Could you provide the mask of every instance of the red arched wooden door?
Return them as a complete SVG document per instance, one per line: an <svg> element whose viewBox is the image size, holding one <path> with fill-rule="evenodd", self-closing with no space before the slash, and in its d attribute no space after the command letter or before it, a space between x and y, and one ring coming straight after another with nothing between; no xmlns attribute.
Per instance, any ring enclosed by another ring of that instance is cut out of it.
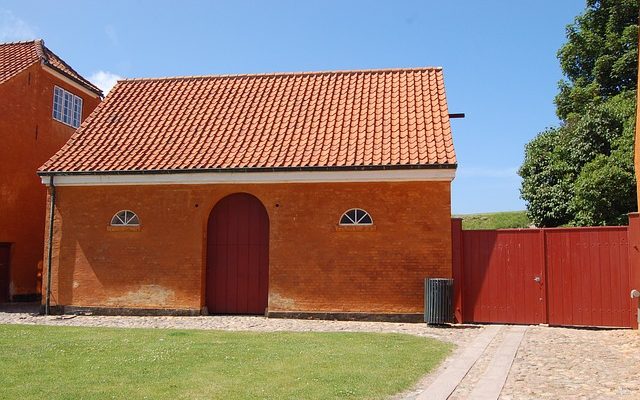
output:
<svg viewBox="0 0 640 400"><path fill-rule="evenodd" d="M265 206L255 197L245 193L236 193L228 196L219 201L210 213L208 224L206 287L206 303L209 313L236 314L264 314L267 304L268 293L269 221Z"/></svg>

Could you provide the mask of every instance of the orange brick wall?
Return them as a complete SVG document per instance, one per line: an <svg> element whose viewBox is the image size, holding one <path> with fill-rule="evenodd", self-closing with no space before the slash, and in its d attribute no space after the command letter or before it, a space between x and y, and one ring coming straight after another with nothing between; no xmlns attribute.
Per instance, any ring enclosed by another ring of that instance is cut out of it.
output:
<svg viewBox="0 0 640 400"><path fill-rule="evenodd" d="M269 311L419 313L423 308L423 278L428 277L451 277L451 253L450 184L446 182L406 183L276 184L246 185L107 186L99 187L58 187L55 226L52 283L52 304L80 306L199 309L205 305L206 230L209 213L218 200L231 193L246 192L260 198L270 217ZM369 211L374 220L374 228L347 232L336 227L343 211L358 206ZM121 209L130 209L138 213L142 226L140 231L110 231L107 227L112 216Z"/></svg>
<svg viewBox="0 0 640 400"><path fill-rule="evenodd" d="M73 128L52 119L53 95L53 86L57 85L83 98L83 119L99 104L99 98L93 98L63 81L44 71L39 63L34 65L0 86L0 243L11 243L11 256L10 267L12 296L37 294L37 265L42 258L46 191L35 171L66 142L73 132Z"/></svg>

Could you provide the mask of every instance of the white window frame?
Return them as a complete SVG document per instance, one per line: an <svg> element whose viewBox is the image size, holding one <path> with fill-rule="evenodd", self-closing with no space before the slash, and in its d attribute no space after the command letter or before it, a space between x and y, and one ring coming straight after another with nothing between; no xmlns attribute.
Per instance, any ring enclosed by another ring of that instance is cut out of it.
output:
<svg viewBox="0 0 640 400"><path fill-rule="evenodd" d="M64 89L58 86L54 86L53 107L52 115L53 119L75 128L80 126L82 119L82 115L83 99Z"/></svg>
<svg viewBox="0 0 640 400"><path fill-rule="evenodd" d="M111 219L110 225L117 227L124 227L128 226L131 227L135 227L140 226L140 220L137 214L130 210L121 210L115 213Z"/></svg>
<svg viewBox="0 0 640 400"><path fill-rule="evenodd" d="M345 211L341 216L339 222L339 226L369 226L373 225L374 221L370 214L366 210L359 208L352 208ZM348 215L351 211L354 211L355 220ZM346 217L350 222L346 223L343 223L342 220ZM370 222L362 222L368 215ZM363 213L360 216L359 213Z"/></svg>

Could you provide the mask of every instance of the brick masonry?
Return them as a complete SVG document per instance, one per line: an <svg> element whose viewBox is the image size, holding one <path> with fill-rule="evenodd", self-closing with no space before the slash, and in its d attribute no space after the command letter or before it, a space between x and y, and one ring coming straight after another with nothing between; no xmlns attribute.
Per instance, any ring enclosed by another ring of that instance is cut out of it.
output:
<svg viewBox="0 0 640 400"><path fill-rule="evenodd" d="M52 119L53 95L54 84L83 98L83 118L89 115L100 101L98 97L92 97L58 78L44 71L40 63L35 63L0 86L0 152L0 243L11 243L10 266L10 291L13 299L30 298L39 293L38 264L42 259L43 254L46 188L44 188L35 172L42 164L64 145L75 129Z"/></svg>
<svg viewBox="0 0 640 400"><path fill-rule="evenodd" d="M348 312L409 314L423 312L423 281L425 277L451 277L450 182L405 182L400 183L332 183L236 185L186 185L58 187L55 218L52 284L52 304L80 307L179 309L199 309L205 305L205 289L207 222L210 212L218 200L231 193L246 192L258 197L265 206L270 218L269 312ZM343 212L352 207L364 208L373 216L374 227L355 230L340 229L337 222ZM142 224L139 230L108 230L109 220L118 210L129 209L138 213Z"/></svg>

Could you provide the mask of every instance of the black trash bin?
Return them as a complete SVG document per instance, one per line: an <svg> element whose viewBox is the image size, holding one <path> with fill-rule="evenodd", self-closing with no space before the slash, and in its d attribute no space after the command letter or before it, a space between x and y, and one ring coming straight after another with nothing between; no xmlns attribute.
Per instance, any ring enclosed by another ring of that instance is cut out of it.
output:
<svg viewBox="0 0 640 400"><path fill-rule="evenodd" d="M424 308L424 318L426 323L436 325L448 324L454 322L453 300L453 279L435 278L425 279Z"/></svg>

